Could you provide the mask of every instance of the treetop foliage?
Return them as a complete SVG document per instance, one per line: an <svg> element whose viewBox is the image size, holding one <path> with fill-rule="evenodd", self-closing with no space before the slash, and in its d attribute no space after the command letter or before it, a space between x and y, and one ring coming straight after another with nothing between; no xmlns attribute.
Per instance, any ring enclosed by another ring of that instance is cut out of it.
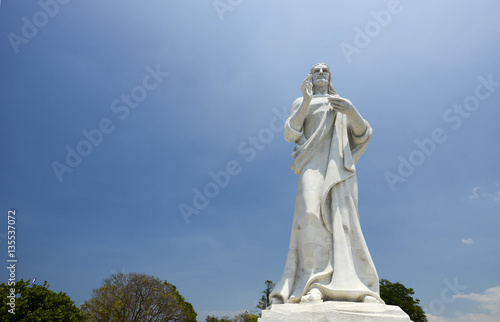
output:
<svg viewBox="0 0 500 322"><path fill-rule="evenodd" d="M66 293L61 292L57 293L49 289L50 285L46 281L41 285L34 284L30 287L30 280L25 281L22 279L14 284L16 286L10 286L4 283L0 284L0 296L2 299L0 302L0 321L34 321L38 322L53 321L85 321L83 314ZM8 312L12 309L8 304L6 300L11 288L15 290L16 296L14 314Z"/></svg>
<svg viewBox="0 0 500 322"><path fill-rule="evenodd" d="M248 311L244 311L246 312L239 314L232 318L228 316L224 316L220 318L219 318L215 316L207 316L205 321L208 322L257 322L258 320L258 316L253 314L248 313Z"/></svg>
<svg viewBox="0 0 500 322"><path fill-rule="evenodd" d="M274 284L271 280L267 280L265 281L266 287L266 289L261 292L263 294L259 302L256 307L257 308L264 310L271 304L270 301L269 296L274 288L275 286L275 282Z"/></svg>
<svg viewBox="0 0 500 322"><path fill-rule="evenodd" d="M192 305L178 292L176 287L166 281L162 283L158 278L144 274L134 273L127 274L121 273L117 273L104 280L101 287L92 291L92 297L82 305L82 310L90 321L196 321L196 313Z"/></svg>
<svg viewBox="0 0 500 322"><path fill-rule="evenodd" d="M402 284L397 282L393 283L383 278L380 282L380 295L387 305L395 305L400 307L404 312L408 314L411 320L415 322L428 322L427 318L423 310L419 304L420 300L418 299L413 299L414 291L412 288L407 288Z"/></svg>

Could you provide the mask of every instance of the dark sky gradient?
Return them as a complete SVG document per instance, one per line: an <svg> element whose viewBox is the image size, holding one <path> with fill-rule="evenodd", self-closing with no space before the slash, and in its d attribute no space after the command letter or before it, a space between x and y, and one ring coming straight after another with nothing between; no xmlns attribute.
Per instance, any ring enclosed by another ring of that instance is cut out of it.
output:
<svg viewBox="0 0 500 322"><path fill-rule="evenodd" d="M493 0L476 2L440 1L402 1L392 9L390 1L243 1L219 17L211 0L187 1L72 1L51 8L53 17L38 21L38 32L16 46L11 45L12 32L22 38L25 23L44 18L39 2L3 0L0 7L0 83L1 209L5 214L0 221L1 258L7 257L7 209L16 208L17 278L47 280L54 291L64 291L80 306L112 272L137 272L150 274L175 284L203 319L206 314L224 315L254 309L267 278L277 282L282 274L288 249L296 190L297 178L290 169L293 145L283 140L281 115L287 113L313 63L324 61L330 65L335 88L341 96L349 98L374 130L374 138L358 164L360 215L363 231L380 277L412 287L433 321L494 321L500 314L466 298L452 298L447 285L457 279L464 294L481 293L499 285L500 219L499 131L500 78L499 3ZM193 208L194 188L202 192L206 186L213 195L187 224L178 208L182 204ZM55 161L66 167L67 147L76 150L93 149L58 179L52 165ZM215 191L215 176L229 166L234 174ZM108 122L110 133L95 134L100 122ZM124 95L141 98L137 105L120 102ZM86 144L84 131L91 131L99 144ZM465 104L472 110L453 110L455 104ZM150 70L159 70L161 83L154 79ZM1 282L8 279L8 270L0 272ZM345 55L342 48L355 48L355 53ZM398 181L390 184L387 179L389 171ZM391 10L398 13L384 16L379 12ZM478 79L491 79L489 88ZM436 132L438 142L428 143Z"/></svg>

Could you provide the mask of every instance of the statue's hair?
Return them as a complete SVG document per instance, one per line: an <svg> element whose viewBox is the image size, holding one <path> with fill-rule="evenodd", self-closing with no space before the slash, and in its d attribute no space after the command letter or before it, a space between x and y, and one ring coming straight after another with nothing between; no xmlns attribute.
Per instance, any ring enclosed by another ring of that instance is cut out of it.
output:
<svg viewBox="0 0 500 322"><path fill-rule="evenodd" d="M328 93L329 95L336 96L340 97L333 87L332 82L332 75L331 71L329 67L326 63L322 62L323 63L318 63L314 65L313 66L310 71L310 74L312 74L314 69L318 66L321 65L323 65L327 67L329 71L329 77L328 84L329 82Z"/></svg>

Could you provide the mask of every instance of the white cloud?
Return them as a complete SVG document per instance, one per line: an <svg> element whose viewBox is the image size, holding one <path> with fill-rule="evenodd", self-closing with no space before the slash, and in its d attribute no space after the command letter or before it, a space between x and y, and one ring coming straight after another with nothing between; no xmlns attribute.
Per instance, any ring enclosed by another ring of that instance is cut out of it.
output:
<svg viewBox="0 0 500 322"><path fill-rule="evenodd" d="M479 194L479 187L474 187L471 193L468 197L468 199L473 200L481 198L485 198L490 199L495 202L500 202L500 191L498 191L491 193L483 193ZM495 183L495 187L498 189L499 185L498 183Z"/></svg>
<svg viewBox="0 0 500 322"><path fill-rule="evenodd" d="M487 289L484 294L471 293L469 294L459 294L454 296L454 298L460 298L472 300L480 303L481 307L492 312L496 314L500 314L500 285L492 288Z"/></svg>
<svg viewBox="0 0 500 322"><path fill-rule="evenodd" d="M459 314L455 317L448 318L440 316L437 316L427 313L426 314L429 322L496 322L500 321L500 315L477 314Z"/></svg>
<svg viewBox="0 0 500 322"><path fill-rule="evenodd" d="M472 194L467 198L472 199L478 199L480 197L478 193L479 187L475 187L474 189L473 187Z"/></svg>
<svg viewBox="0 0 500 322"><path fill-rule="evenodd" d="M491 198L493 201L498 202L500 201L500 191L498 191L492 194L487 194L487 197Z"/></svg>
<svg viewBox="0 0 500 322"><path fill-rule="evenodd" d="M468 238L466 239L462 239L462 243L465 244L469 245L474 243L473 239L472 238Z"/></svg>
<svg viewBox="0 0 500 322"><path fill-rule="evenodd" d="M429 322L446 322L451 321L445 317L439 316L434 315L429 313L426 313L426 316Z"/></svg>
<svg viewBox="0 0 500 322"><path fill-rule="evenodd" d="M475 293L454 295L453 297L471 300L478 302L483 309L490 311L490 313L455 313L455 317L449 317L437 316L429 313L425 313L429 322L496 322L500 321L500 285L492 288L487 289L484 294L479 294Z"/></svg>
<svg viewBox="0 0 500 322"><path fill-rule="evenodd" d="M466 315L460 316L457 321L464 322L496 322L500 321L500 315L496 315L478 314L468 314Z"/></svg>

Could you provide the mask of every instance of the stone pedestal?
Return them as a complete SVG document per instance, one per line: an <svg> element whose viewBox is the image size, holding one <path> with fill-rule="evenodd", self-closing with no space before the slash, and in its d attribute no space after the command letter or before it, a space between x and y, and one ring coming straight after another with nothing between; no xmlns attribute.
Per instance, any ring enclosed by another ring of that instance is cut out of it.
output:
<svg viewBox="0 0 500 322"><path fill-rule="evenodd" d="M327 301L329 302L313 303L287 304L276 304L271 306L271 308L262 312L262 317L257 321L262 322L287 321L319 321L323 322L330 321L361 322L411 322L409 316L397 306L387 305L375 303L342 302L334 301Z"/></svg>

